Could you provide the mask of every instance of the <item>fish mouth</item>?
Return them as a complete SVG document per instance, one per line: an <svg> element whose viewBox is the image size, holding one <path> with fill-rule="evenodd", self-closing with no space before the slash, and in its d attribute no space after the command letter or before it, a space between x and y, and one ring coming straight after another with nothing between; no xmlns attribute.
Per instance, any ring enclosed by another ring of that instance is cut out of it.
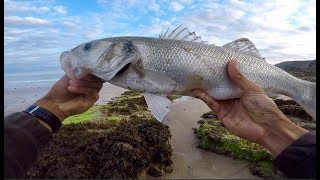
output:
<svg viewBox="0 0 320 180"><path fill-rule="evenodd" d="M64 51L60 56L61 67L65 72L70 79L80 79L82 78L89 73L89 70L87 68L79 66L77 63L77 59L73 54L71 51Z"/></svg>
<svg viewBox="0 0 320 180"><path fill-rule="evenodd" d="M131 64L132 63L129 63L127 64L122 68L118 71L114 77L117 77L123 75L128 69Z"/></svg>

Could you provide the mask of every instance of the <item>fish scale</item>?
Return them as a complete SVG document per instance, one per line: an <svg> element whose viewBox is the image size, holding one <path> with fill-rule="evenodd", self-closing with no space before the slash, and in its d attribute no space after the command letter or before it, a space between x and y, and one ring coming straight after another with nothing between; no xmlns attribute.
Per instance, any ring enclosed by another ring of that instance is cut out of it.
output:
<svg viewBox="0 0 320 180"><path fill-rule="evenodd" d="M240 97L241 90L233 84L230 80L227 73L227 64L229 60L234 59L238 60L238 68L246 78L252 81L265 90L271 92L288 96L294 99L315 119L316 110L316 84L299 79L276 67L266 62L250 40L243 38L238 39L221 47L207 44L194 34L189 32L187 28L181 29L180 26L174 30L166 33L158 38L144 37L132 37L128 36L102 39L89 42L91 49L84 49L85 43L69 51L63 53L60 57L62 68L70 78L80 78L89 73L101 78L108 82L121 87L145 93L146 100L149 108L158 120L162 121L166 113L170 112L168 101L163 95L191 95L192 89L201 89L207 92L211 96L218 100L224 100ZM183 38L191 40L191 41L182 40ZM106 60L105 61L104 57L112 58ZM176 39L169 39L173 37Z"/></svg>

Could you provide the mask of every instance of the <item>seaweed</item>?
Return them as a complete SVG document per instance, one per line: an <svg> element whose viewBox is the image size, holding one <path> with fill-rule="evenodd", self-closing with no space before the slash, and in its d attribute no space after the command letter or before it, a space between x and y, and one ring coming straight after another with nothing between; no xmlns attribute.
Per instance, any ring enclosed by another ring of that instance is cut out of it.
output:
<svg viewBox="0 0 320 180"><path fill-rule="evenodd" d="M277 172L276 168L273 166L272 162L268 161L262 161L260 162L254 163L250 165L249 169L251 173L257 176L264 178L274 178Z"/></svg>
<svg viewBox="0 0 320 180"><path fill-rule="evenodd" d="M263 160L272 160L272 156L269 152L259 145L255 143L252 143L244 139L240 138L233 134L229 131L223 126L221 121L217 119L212 119L202 123L196 131L196 133L201 140L199 146L200 148L212 151L218 154L226 155L234 158L247 160L251 162L257 162Z"/></svg>
<svg viewBox="0 0 320 180"><path fill-rule="evenodd" d="M258 144L252 143L244 139L240 138L236 136L226 129L223 124L212 111L210 111L200 116L205 119L198 120L200 127L194 130L194 131L200 140L199 146L197 147L207 150L211 151L215 153L224 155L238 159L242 159L247 161L251 163L250 168L249 167L251 173L260 177L265 178L271 178L275 177L278 172L272 164L273 157L268 151ZM300 105L293 100L288 100L276 99L274 100L278 107L290 120L296 124L309 130L316 130L316 122L304 111Z"/></svg>
<svg viewBox="0 0 320 180"><path fill-rule="evenodd" d="M92 119L76 123L70 123L63 126L57 133L53 135L53 139L47 147L42 152L39 159L36 163L27 173L26 178L143 178L145 173L154 176L159 176L166 172L172 172L172 163L171 159L172 153L172 148L169 142L171 135L168 126L164 125L153 118L147 108L142 95L128 91L114 101L104 105L96 106L94 110L90 116ZM87 112L84 117L89 117Z"/></svg>
<svg viewBox="0 0 320 180"><path fill-rule="evenodd" d="M275 99L274 101L277 105L278 107L284 114L294 116L307 120L312 120L312 117L297 103L293 100L289 100Z"/></svg>

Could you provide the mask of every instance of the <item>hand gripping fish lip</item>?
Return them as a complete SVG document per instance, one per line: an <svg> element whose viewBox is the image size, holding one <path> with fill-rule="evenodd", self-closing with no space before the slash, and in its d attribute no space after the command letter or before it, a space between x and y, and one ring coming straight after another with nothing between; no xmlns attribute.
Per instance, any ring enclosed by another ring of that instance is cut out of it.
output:
<svg viewBox="0 0 320 180"><path fill-rule="evenodd" d="M89 69L77 65L76 60L77 60L75 56L73 55L71 51L65 51L60 55L60 60L62 65L63 64L62 68L66 73L70 79L80 79L84 77L90 72Z"/></svg>

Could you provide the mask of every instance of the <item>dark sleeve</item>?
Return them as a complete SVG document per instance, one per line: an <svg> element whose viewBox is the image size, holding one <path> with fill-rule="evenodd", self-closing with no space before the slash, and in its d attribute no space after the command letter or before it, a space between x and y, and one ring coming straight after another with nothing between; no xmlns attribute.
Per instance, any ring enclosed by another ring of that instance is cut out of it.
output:
<svg viewBox="0 0 320 180"><path fill-rule="evenodd" d="M40 152L49 142L52 138L52 133L44 126L34 117L26 113L22 112L18 112L10 115L4 118L4 172L5 178L24 178L25 174L37 159Z"/></svg>
<svg viewBox="0 0 320 180"><path fill-rule="evenodd" d="M273 162L276 168L285 174L290 178L316 178L316 132L309 132L302 136L280 153Z"/></svg>

